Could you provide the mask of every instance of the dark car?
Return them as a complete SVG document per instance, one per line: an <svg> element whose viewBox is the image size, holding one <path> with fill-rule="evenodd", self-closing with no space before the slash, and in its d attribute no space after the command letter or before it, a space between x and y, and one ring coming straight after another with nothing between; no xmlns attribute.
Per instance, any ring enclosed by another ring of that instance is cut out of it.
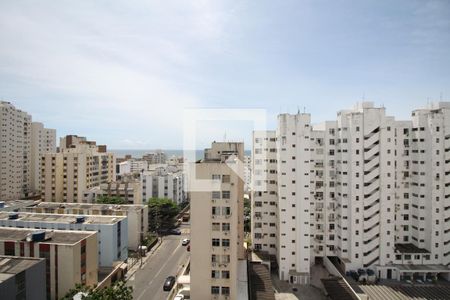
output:
<svg viewBox="0 0 450 300"><path fill-rule="evenodd" d="M172 229L171 231L170 229L170 234L175 235L181 235L181 231L178 229Z"/></svg>
<svg viewBox="0 0 450 300"><path fill-rule="evenodd" d="M170 291L173 287L175 283L176 279L174 276L171 276L167 277L164 283L163 288L164 291Z"/></svg>

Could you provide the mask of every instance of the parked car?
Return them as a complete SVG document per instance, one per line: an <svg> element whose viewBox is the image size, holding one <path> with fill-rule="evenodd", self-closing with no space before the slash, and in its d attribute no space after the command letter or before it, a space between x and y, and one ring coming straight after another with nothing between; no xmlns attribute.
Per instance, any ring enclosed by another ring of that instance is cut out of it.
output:
<svg viewBox="0 0 450 300"><path fill-rule="evenodd" d="M357 272L359 276L359 282L367 282L368 277L367 274L366 270L362 269L358 269Z"/></svg>
<svg viewBox="0 0 450 300"><path fill-rule="evenodd" d="M165 291L170 291L173 287L175 283L176 279L174 276L169 276L169 278L168 276L164 282L163 289Z"/></svg>
<svg viewBox="0 0 450 300"><path fill-rule="evenodd" d="M348 276L352 277L354 279L352 280L358 281L359 279L359 275L356 271L352 270L347 272Z"/></svg>
<svg viewBox="0 0 450 300"><path fill-rule="evenodd" d="M182 245L185 246L189 244L190 242L190 240L186 238L182 240Z"/></svg>
<svg viewBox="0 0 450 300"><path fill-rule="evenodd" d="M184 295L177 294L174 298L173 300L184 300L185 299Z"/></svg>
<svg viewBox="0 0 450 300"><path fill-rule="evenodd" d="M169 231L170 234L175 235L181 235L181 230L177 229L173 229Z"/></svg>

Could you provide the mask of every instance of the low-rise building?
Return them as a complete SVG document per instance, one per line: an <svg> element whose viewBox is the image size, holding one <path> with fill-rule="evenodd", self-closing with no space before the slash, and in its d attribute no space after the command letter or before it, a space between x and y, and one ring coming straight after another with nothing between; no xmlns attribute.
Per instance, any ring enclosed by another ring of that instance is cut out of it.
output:
<svg viewBox="0 0 450 300"><path fill-rule="evenodd" d="M83 284L89 286L97 285L98 277L98 261L97 232L93 231L81 231L41 230L18 228L0 228L0 255L27 257L45 258L46 271L45 280L46 293L48 298L54 300L62 298L70 289L74 288L76 284ZM44 280L41 278L38 283L43 284Z"/></svg>
<svg viewBox="0 0 450 300"><path fill-rule="evenodd" d="M43 300L47 299L45 284L46 264L44 258L36 258L12 256L0 256L0 294L2 299L28 299Z"/></svg>
<svg viewBox="0 0 450 300"><path fill-rule="evenodd" d="M5 212L0 212L0 227L6 227L29 228L42 229L69 230L78 231L76 230L94 231L98 231L98 253L99 257L98 262L100 266L111 267L115 261L125 261L128 256L128 241L127 216L94 216L90 215L86 216L62 214L48 214L17 212L13 213Z"/></svg>
<svg viewBox="0 0 450 300"><path fill-rule="evenodd" d="M135 250L141 243L142 239L148 232L148 205L121 205L101 204L85 203L81 204L77 203L66 203L42 202L35 206L30 206L22 209L22 211L32 212L36 213L57 214L91 215L125 216L127 216L128 230L128 248Z"/></svg>

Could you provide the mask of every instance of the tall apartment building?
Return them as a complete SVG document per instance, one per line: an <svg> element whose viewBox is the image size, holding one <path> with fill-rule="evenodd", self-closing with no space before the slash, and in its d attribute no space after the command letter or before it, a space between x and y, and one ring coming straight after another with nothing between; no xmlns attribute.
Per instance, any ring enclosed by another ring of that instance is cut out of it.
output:
<svg viewBox="0 0 450 300"><path fill-rule="evenodd" d="M191 297L197 299L241 299L241 293L247 291L247 287L242 287L239 280L246 271L246 257L243 245L243 179L233 169L243 168L242 164L244 149L243 143L218 143L214 142L211 148L205 150L205 156L203 160L192 165L196 175L189 173L197 180L213 180L212 184L200 189L196 187L194 178L190 178L191 209Z"/></svg>
<svg viewBox="0 0 450 300"><path fill-rule="evenodd" d="M142 198L145 203L150 198L168 198L179 204L186 201L185 184L185 175L183 171L174 166L162 165L152 170L141 172L140 178L142 189Z"/></svg>
<svg viewBox="0 0 450 300"><path fill-rule="evenodd" d="M411 275L403 264L440 265L437 269L426 269L432 273L445 272L450 261L450 218L446 214L450 207L445 204L450 195L446 166L450 159L450 132L446 133L449 123L450 103L439 103L430 108L413 111L412 121L397 121L392 117L387 116L384 107L374 107L372 103L365 102L357 105L354 109L340 111L336 119L312 127L309 114L279 114L276 135L276 151L277 180L270 176L275 168L266 162L275 161L274 155L269 151L275 147L269 144L273 131L254 133L253 186L252 214L255 219L252 223L253 248L271 253L275 244L280 278L296 283L308 283L310 265L321 262L324 257L334 257L342 270L355 270L359 268L370 268L376 271L379 277L400 279ZM276 213L266 197L276 190L279 194L271 201L278 205ZM275 237L269 240L274 215L277 231Z"/></svg>
<svg viewBox="0 0 450 300"><path fill-rule="evenodd" d="M21 110L14 107L10 102L0 101L0 126L1 130L0 139L0 201L9 200L14 200L26 197L39 192L40 176L39 166L40 166L41 155L48 151L52 151L56 142L56 130L43 128L43 124L35 122L33 124L31 115Z"/></svg>
<svg viewBox="0 0 450 300"><path fill-rule="evenodd" d="M31 172L30 176L31 180L31 192L34 194L40 194L41 182L41 166L42 156L46 153L52 153L56 152L56 130L44 128L44 124L37 122L33 122L31 125L31 154L30 158L31 164Z"/></svg>
<svg viewBox="0 0 450 300"><path fill-rule="evenodd" d="M131 159L118 163L118 170L117 175L126 175L132 173L140 173L140 172L148 170L148 162L147 160L135 159Z"/></svg>
<svg viewBox="0 0 450 300"><path fill-rule="evenodd" d="M71 136L67 136L60 139L60 145L59 152L45 154L42 160L41 169L42 177L41 186L42 200L52 202L75 202L82 203L84 198L84 192L103 183L107 183L115 180L115 157L113 153L108 153L105 145L98 145L93 141L87 141L85 137Z"/></svg>
<svg viewBox="0 0 450 300"><path fill-rule="evenodd" d="M0 125L1 129L0 142L1 147L0 158L0 200L11 200L18 199L27 195L30 191L30 175L31 168L30 161L31 147L30 149L31 135L31 116L25 112L14 107L11 103L2 101L1 100L0 105L1 112L0 117Z"/></svg>
<svg viewBox="0 0 450 300"><path fill-rule="evenodd" d="M276 255L277 237L278 191L277 178L276 131L256 131L253 133L252 164L251 168L252 172L252 187L251 204L252 210L251 223L253 243L253 249L259 251L263 251L271 255Z"/></svg>
<svg viewBox="0 0 450 300"><path fill-rule="evenodd" d="M244 162L244 191L250 191L251 183L251 176L252 172L251 171L252 165L252 161L251 156L245 154L243 164Z"/></svg>
<svg viewBox="0 0 450 300"><path fill-rule="evenodd" d="M97 284L98 277L97 250L97 232L93 231L68 231L56 230L52 231L34 230L19 228L0 228L0 255L26 257L45 258L46 272L45 278L47 299L57 300L62 298L70 289L75 288L75 284L83 284L89 286Z"/></svg>
<svg viewBox="0 0 450 300"><path fill-rule="evenodd" d="M157 164L165 164L167 159L166 153L160 150L157 150L157 151L145 154L146 155L143 155L142 159L148 162L148 165Z"/></svg>

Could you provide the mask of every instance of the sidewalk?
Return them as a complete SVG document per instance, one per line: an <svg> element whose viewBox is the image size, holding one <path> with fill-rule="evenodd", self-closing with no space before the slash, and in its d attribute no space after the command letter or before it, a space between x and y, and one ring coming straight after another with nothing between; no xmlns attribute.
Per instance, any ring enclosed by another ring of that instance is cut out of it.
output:
<svg viewBox="0 0 450 300"><path fill-rule="evenodd" d="M136 271L144 267L146 263L153 255L159 248L162 243L162 239L160 238L158 238L158 242L142 259L142 267L141 266L141 262L139 261L131 268L128 271L125 276L125 281L128 281L136 272Z"/></svg>

